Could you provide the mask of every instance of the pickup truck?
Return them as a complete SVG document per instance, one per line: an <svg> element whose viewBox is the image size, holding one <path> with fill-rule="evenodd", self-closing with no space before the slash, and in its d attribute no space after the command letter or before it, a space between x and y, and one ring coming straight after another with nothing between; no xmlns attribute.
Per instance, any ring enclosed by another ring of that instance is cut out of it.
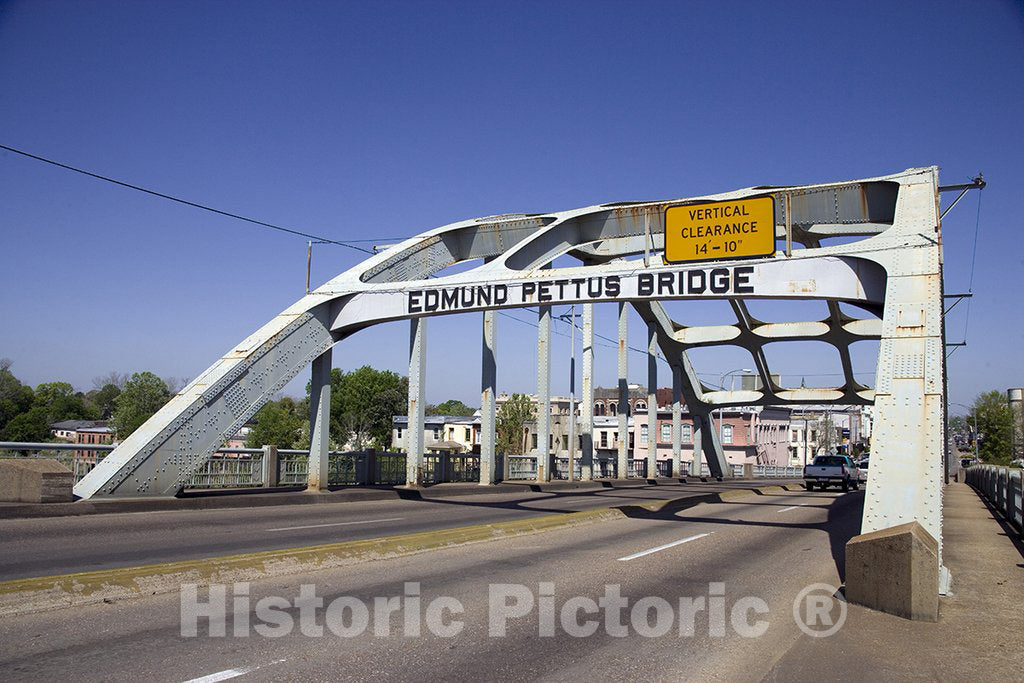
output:
<svg viewBox="0 0 1024 683"><path fill-rule="evenodd" d="M851 488L858 489L860 482L860 471L849 456L841 455L824 455L816 457L811 465L804 466L804 486L808 491L813 490L814 485L818 486L820 490L824 490L830 485L839 485L845 493Z"/></svg>

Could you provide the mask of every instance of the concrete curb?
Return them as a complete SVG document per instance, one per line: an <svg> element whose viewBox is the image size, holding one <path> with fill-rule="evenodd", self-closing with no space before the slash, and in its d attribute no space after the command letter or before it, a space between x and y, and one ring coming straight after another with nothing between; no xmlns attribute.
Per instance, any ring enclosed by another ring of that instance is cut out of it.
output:
<svg viewBox="0 0 1024 683"><path fill-rule="evenodd" d="M576 491L640 487L673 483L699 483L696 478L687 479L661 478L659 479L599 480L595 482L504 482L490 486L469 483L463 484L441 484L419 488L389 487L356 487L324 492L308 492L296 487L284 488L276 491L256 490L238 490L201 494L191 494L181 498L86 500L64 503L35 504L25 503L0 503L0 519L19 519L163 511L230 509L293 505L310 505L387 500L443 498L457 496L514 493ZM745 481L740 478L725 481ZM720 482L710 481L712 485Z"/></svg>
<svg viewBox="0 0 1024 683"><path fill-rule="evenodd" d="M542 532L600 521L627 518L661 518L700 504L728 501L752 494L788 490L783 486L774 485L651 502L639 505L625 505L484 525L479 525L307 547L108 570L0 582L0 615L7 616L172 592L185 583L205 584L244 581L338 567L365 561L408 555L421 552Z"/></svg>

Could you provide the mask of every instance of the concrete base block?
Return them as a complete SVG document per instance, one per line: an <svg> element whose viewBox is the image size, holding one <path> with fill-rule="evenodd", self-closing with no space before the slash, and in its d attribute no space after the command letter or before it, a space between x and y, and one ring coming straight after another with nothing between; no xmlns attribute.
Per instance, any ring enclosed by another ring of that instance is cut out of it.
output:
<svg viewBox="0 0 1024 683"><path fill-rule="evenodd" d="M55 460L43 458L18 458L16 459L0 459L0 501L7 502L47 503L52 502L69 502L73 500L73 473Z"/></svg>
<svg viewBox="0 0 1024 683"><path fill-rule="evenodd" d="M938 542L916 521L856 536L847 543L845 563L846 575L846 598L850 602L912 620L936 621L938 616L939 563Z"/></svg>

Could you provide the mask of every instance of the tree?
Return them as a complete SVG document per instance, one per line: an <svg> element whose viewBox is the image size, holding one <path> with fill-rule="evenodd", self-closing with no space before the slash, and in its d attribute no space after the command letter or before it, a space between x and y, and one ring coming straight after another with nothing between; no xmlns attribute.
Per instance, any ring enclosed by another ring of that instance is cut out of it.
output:
<svg viewBox="0 0 1024 683"><path fill-rule="evenodd" d="M407 413L408 379L390 371L379 371L367 365L348 373L336 368L331 371L331 438L341 447L350 446L358 450L371 446L383 450L390 445L393 416Z"/></svg>
<svg viewBox="0 0 1024 683"><path fill-rule="evenodd" d="M33 390L19 381L10 370L12 363L8 358L0 359L0 433L4 433L6 425L17 416L29 410L33 404L34 396Z"/></svg>
<svg viewBox="0 0 1024 683"><path fill-rule="evenodd" d="M535 408L529 397L522 394L513 394L501 407L497 416L496 432L497 450L500 454L509 455L520 455L527 453L527 439L526 425L535 418Z"/></svg>
<svg viewBox="0 0 1024 683"><path fill-rule="evenodd" d="M93 379L93 385L95 390L100 390L104 388L108 385L114 385L119 391L123 388L128 379L126 374L115 371L110 371L104 375L98 376Z"/></svg>
<svg viewBox="0 0 1024 683"><path fill-rule="evenodd" d="M836 442L836 429L830 413L826 412L817 422L818 429L817 434L817 446L826 454L831 452L833 446Z"/></svg>
<svg viewBox="0 0 1024 683"><path fill-rule="evenodd" d="M121 388L112 383L108 383L101 388L90 392L86 396L87 400L93 404L102 419L109 419L112 415L116 406L116 399L121 393Z"/></svg>
<svg viewBox="0 0 1024 683"><path fill-rule="evenodd" d="M117 434L118 439L124 440L164 405L172 396L163 380L151 372L134 373L115 400L115 408L110 422Z"/></svg>
<svg viewBox="0 0 1024 683"><path fill-rule="evenodd" d="M979 457L988 464L1007 465L1011 459L1011 452L1013 419L1012 414L1004 394L996 389L978 395L974 402L973 410L977 423Z"/></svg>
<svg viewBox="0 0 1024 683"><path fill-rule="evenodd" d="M45 408L38 406L33 406L28 410L17 415L6 424L2 431L2 440L7 441L32 442L44 442L50 440L50 425Z"/></svg>
<svg viewBox="0 0 1024 683"><path fill-rule="evenodd" d="M468 417L473 415L477 409L471 407L456 399L451 399L437 405L428 404L425 409L425 413L429 415L439 415Z"/></svg>
<svg viewBox="0 0 1024 683"><path fill-rule="evenodd" d="M98 413L85 399L85 395L75 391L71 384L64 382L53 382L38 385L34 393L33 407L40 407L45 411L48 422L52 423L67 420L91 420L98 419Z"/></svg>
<svg viewBox="0 0 1024 683"><path fill-rule="evenodd" d="M176 395L186 386L187 386L190 380L187 378L183 377L167 376L169 377L162 378L171 395Z"/></svg>
<svg viewBox="0 0 1024 683"><path fill-rule="evenodd" d="M246 443L246 447L257 448L266 445L276 445L280 448L294 448L308 446L308 436L303 440L303 428L307 420L296 401L288 396L278 401L271 401L262 407L256 416L256 424L250 432Z"/></svg>

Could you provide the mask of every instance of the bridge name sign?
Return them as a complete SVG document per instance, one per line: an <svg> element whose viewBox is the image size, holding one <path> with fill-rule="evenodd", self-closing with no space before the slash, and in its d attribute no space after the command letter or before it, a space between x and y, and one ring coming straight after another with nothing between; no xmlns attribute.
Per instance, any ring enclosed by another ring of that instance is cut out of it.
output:
<svg viewBox="0 0 1024 683"><path fill-rule="evenodd" d="M491 284L412 290L407 293L406 313L413 314L476 309L482 307L493 307L583 301L602 301L681 296L755 294L752 276L756 273L753 265L727 268L672 270L576 278L557 279L553 278L509 284Z"/></svg>

